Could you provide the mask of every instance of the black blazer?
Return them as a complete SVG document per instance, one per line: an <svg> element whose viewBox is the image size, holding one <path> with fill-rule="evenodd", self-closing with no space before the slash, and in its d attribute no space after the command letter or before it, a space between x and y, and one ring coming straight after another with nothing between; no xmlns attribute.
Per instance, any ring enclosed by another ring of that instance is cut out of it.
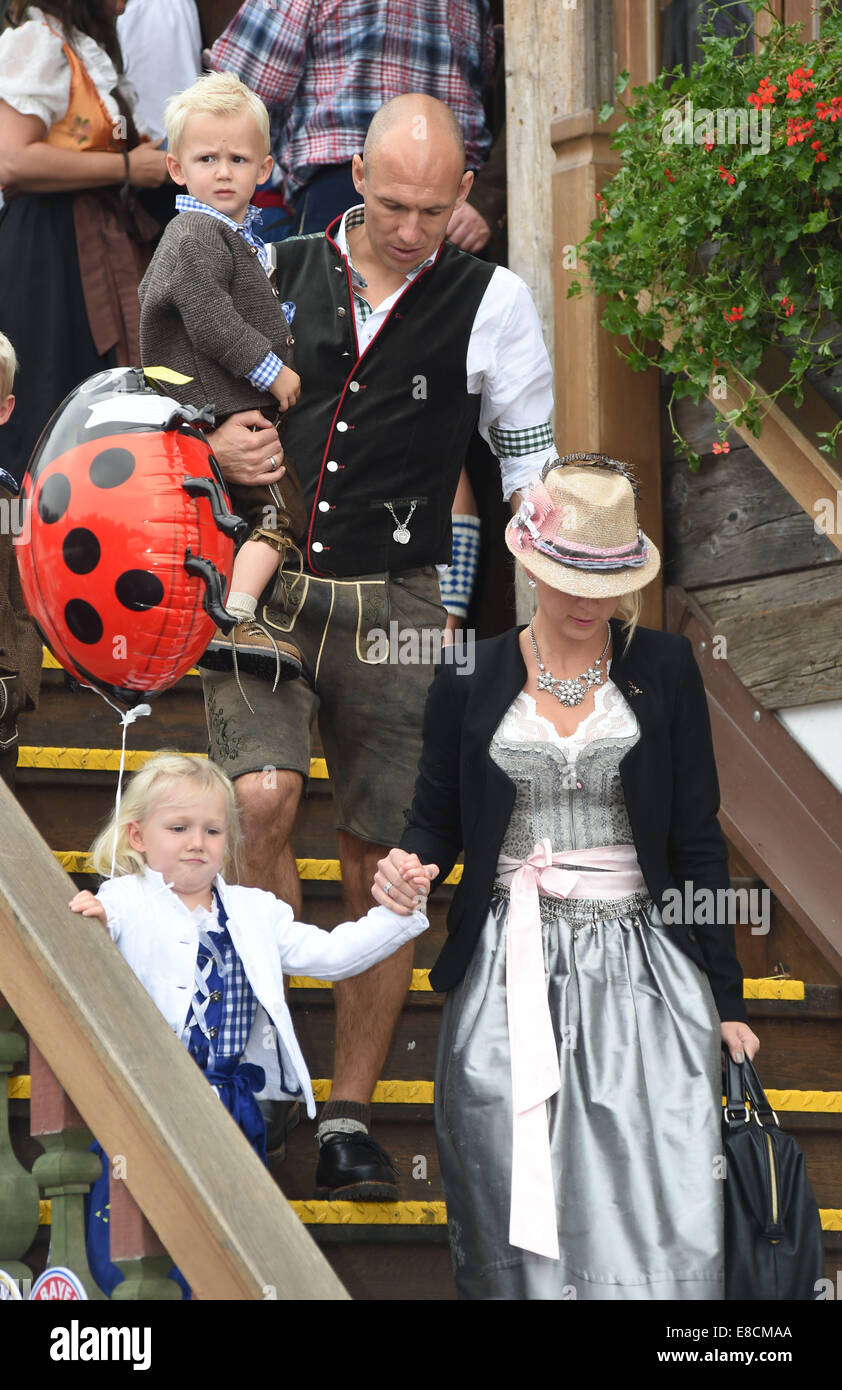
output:
<svg viewBox="0 0 842 1390"><path fill-rule="evenodd" d="M463 975L487 915L499 852L515 800L514 782L491 760L490 740L506 709L526 683L526 670L518 644L519 629L514 629L475 646L475 670L468 676L451 664L440 665L428 695L424 725L424 741L413 803L400 847L438 865L443 880L464 848L464 870L447 918L448 938L430 975L434 990L452 989ZM700 888L718 890L730 887L727 846L717 820L719 791L705 690L688 638L638 627L625 656L621 621L611 618L613 645L610 676L633 708L640 725L640 739L622 758L619 769L638 860L650 895L663 912L665 890L679 888L682 901ZM672 932L679 945L708 974L721 1020L746 1020L741 969L736 956L734 931L723 905L713 925L679 921L662 929ZM729 900L712 898L717 907Z"/></svg>

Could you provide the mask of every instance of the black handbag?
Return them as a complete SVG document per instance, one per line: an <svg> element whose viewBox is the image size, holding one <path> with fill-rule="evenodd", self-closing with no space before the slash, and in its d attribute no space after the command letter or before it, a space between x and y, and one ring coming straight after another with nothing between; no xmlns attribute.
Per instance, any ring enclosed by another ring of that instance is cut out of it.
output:
<svg viewBox="0 0 842 1390"><path fill-rule="evenodd" d="M782 1131L751 1062L734 1063L725 1048L726 1105L723 1120L723 1138L726 1167L725 1194L725 1299L731 1301L809 1301L817 1298L817 1283L824 1275L823 1239L817 1204L806 1173L805 1157L792 1136Z"/></svg>

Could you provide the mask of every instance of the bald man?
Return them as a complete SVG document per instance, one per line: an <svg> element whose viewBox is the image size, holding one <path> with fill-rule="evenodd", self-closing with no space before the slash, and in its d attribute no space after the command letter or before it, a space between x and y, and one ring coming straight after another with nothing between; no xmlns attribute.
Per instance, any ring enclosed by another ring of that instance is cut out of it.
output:
<svg viewBox="0 0 842 1390"><path fill-rule="evenodd" d="M300 911L301 892L289 839L309 769L311 725L316 712L331 778L344 893L349 916L367 912L378 859L400 838L413 793L425 699L438 649L428 636L445 628L435 565L450 561L450 511L468 439L475 424L499 460L504 496L510 497L557 455L550 428L551 370L533 301L524 283L510 271L475 259L444 241L445 228L471 187L459 125L443 102L409 93L387 103L375 116L351 174L361 201L320 234L286 240L276 246L278 292L297 306L293 328L303 395L285 425L284 445L295 459L309 511L304 573L284 569L257 612L269 631L294 639L305 660L303 679L280 686L243 678L251 713L232 675L204 676L211 755L235 779L246 831L239 881L273 891ZM336 1054L331 1098L320 1115L316 1196L335 1199L394 1200L398 1196L392 1162L369 1135L371 1092L380 1075L411 976L412 950L407 946L387 961L335 988ZM258 412L232 418L214 435L214 449L227 476L238 481L277 480L278 437ZM449 659L472 670L471 647L457 644Z"/></svg>

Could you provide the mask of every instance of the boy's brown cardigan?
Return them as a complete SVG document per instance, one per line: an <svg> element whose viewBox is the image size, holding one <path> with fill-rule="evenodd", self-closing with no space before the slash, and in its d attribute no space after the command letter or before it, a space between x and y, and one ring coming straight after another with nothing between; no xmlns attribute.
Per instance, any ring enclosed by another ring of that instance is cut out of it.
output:
<svg viewBox="0 0 842 1390"><path fill-rule="evenodd" d="M166 388L178 401L198 407L212 403L218 421L235 412L259 408L272 418L278 403L269 392L257 389L245 376L272 350L286 366L292 366L292 336L278 298L255 251L234 229L202 212L183 212L168 224L140 287L140 347L143 366L165 366L192 378L190 384Z"/></svg>

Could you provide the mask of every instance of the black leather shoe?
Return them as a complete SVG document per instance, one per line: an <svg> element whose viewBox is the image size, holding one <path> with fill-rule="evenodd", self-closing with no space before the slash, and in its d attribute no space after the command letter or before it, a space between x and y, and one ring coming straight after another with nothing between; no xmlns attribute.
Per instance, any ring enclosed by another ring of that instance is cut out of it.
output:
<svg viewBox="0 0 842 1390"><path fill-rule="evenodd" d="M358 1131L350 1134L338 1132L328 1134L321 1145L316 1177L315 1198L321 1200L398 1201L398 1191L392 1175L398 1175L398 1170L383 1149L366 1133Z"/></svg>
<svg viewBox="0 0 842 1390"><path fill-rule="evenodd" d="M257 1102L263 1115L266 1127L267 1162L271 1169L273 1163L282 1163L286 1155L286 1138L299 1123L302 1111L299 1101L279 1101L261 1100Z"/></svg>

